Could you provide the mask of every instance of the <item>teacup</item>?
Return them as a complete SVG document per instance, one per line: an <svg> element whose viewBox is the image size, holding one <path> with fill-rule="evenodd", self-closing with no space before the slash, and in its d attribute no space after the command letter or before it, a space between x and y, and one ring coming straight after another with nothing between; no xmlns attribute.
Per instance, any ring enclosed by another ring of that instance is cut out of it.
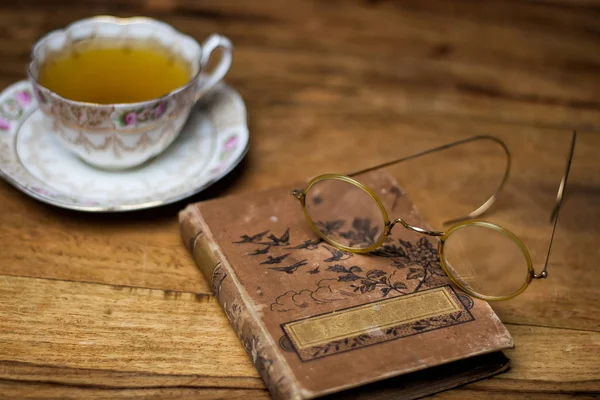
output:
<svg viewBox="0 0 600 400"><path fill-rule="evenodd" d="M61 30L54 31L43 37L34 45L28 71L35 95L47 122L62 144L86 162L94 166L106 169L122 169L137 166L157 155L168 147L181 131L192 108L198 99L218 83L226 74L231 64L233 47L230 41L224 36L213 34L201 45L192 38L177 31L167 24L148 18L120 18L101 16L78 21ZM50 55L55 54L81 40L91 38L156 40L163 46L170 49L190 66L191 78L186 84L161 97L144 102L116 104L98 104L72 100L61 96L39 83L40 68ZM218 48L222 48L222 55L217 65L210 74L204 71L212 54Z"/></svg>

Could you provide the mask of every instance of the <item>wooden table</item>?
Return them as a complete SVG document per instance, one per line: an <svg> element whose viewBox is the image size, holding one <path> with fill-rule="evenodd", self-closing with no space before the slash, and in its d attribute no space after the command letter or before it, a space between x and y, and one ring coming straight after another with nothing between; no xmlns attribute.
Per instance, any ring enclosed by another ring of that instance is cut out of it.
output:
<svg viewBox="0 0 600 400"><path fill-rule="evenodd" d="M18 1L0 3L0 87L23 78L31 46L42 34L92 14L143 15L158 17L201 40L213 31L228 35L236 46L234 65L226 79L242 93L249 111L251 150L243 165L213 189L180 203L159 209L119 215L95 215L62 210L38 202L0 181L0 398L268 398L268 394L207 286L179 239L176 214L187 202L287 184L324 172L348 171L474 134L491 134L506 140L514 154L514 174L489 219L517 232L531 248L537 269L542 262L550 234L548 216L562 171L572 128L580 132L567 198L555 240L548 280L535 282L520 298L492 305L514 337L516 348L505 353L511 360L510 372L434 396L441 399L590 398L600 394L600 119L600 9L591 1L421 1L417 2L365 1L242 1L144 0ZM498 158L486 148L472 147L395 168L398 179L433 225L465 211L482 199L498 175Z"/></svg>

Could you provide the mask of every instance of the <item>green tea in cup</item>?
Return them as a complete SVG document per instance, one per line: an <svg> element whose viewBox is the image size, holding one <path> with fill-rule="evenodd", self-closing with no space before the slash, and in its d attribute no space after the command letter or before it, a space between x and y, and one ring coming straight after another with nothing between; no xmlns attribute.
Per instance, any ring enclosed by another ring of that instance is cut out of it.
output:
<svg viewBox="0 0 600 400"><path fill-rule="evenodd" d="M97 38L77 42L57 53L49 56L40 67L39 83L66 99L84 102L102 104L115 104L139 102L150 100L160 97L186 84L192 77L191 64L158 43L141 39L137 39L125 41L112 39Z"/></svg>

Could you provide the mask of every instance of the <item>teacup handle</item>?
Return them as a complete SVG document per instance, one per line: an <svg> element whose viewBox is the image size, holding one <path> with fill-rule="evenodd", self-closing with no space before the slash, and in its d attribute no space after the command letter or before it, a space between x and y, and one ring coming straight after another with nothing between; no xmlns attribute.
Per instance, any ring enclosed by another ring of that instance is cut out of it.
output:
<svg viewBox="0 0 600 400"><path fill-rule="evenodd" d="M200 81L199 87L196 96L196 100L197 100L216 85L220 81L221 81L228 71L231 65L232 59L233 46L229 39L224 36L216 34L212 34L202 45L202 49L200 61L200 68L203 69L208 65L211 55L217 48L221 48L223 52L220 62L215 68L213 72L209 74L204 74Z"/></svg>

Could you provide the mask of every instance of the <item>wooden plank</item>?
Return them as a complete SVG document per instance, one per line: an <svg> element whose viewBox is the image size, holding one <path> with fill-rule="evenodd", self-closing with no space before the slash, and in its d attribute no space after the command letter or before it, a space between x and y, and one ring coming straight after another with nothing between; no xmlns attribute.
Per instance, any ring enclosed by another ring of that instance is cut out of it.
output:
<svg viewBox="0 0 600 400"><path fill-rule="evenodd" d="M566 329L547 328L506 324L515 341L515 348L504 352L510 360L510 369L507 373L499 375L493 379L479 381L468 386L471 389L478 390L528 392L583 392L600 394L600 357L600 332L591 332Z"/></svg>
<svg viewBox="0 0 600 400"><path fill-rule="evenodd" d="M210 384L214 384L212 378L259 377L214 298L186 293L178 293L168 296L161 290L126 288L103 285L3 276L0 280L0 318L3 322L0 328L0 360L59 367L152 373L164 375L196 375L198 380L209 377Z"/></svg>
<svg viewBox="0 0 600 400"><path fill-rule="evenodd" d="M101 388L118 389L116 388L127 389L172 388L182 387L189 388L228 388L251 389L262 389L264 386L261 379L251 373L247 376L217 376L205 373L197 374L180 374L175 370L168 374L139 371L127 371L108 369L94 369L79 367L68 367L25 362L5 361L0 361L0 380L4 379L29 383L51 383L63 385L87 387L93 386Z"/></svg>
<svg viewBox="0 0 600 400"><path fill-rule="evenodd" d="M35 383L24 386L19 382L0 381L0 392L9 398L32 399L79 399L83 397L87 399L112 399L116 398L133 399L161 399L165 398L174 399L224 399L240 400L251 399L271 399L266 390L228 389L173 388L137 389L113 389L91 388ZM431 396L432 399L449 400L477 400L484 397L491 400L517 399L530 400L544 399L555 400L566 400L570 399L587 400L598 399L596 394L583 395L579 393L539 393L508 391L495 391L473 390L469 386L465 387L444 392ZM369 399L384 400L394 399L393 395L378 397L369 397Z"/></svg>
<svg viewBox="0 0 600 400"><path fill-rule="evenodd" d="M25 387L22 382L6 381L0 380L0 396L9 399L76 399L112 400L116 398L129 399L186 399L195 400L200 398L208 400L227 399L235 400L258 399L271 399L265 388L261 390L239 389L228 389L172 388L130 389L112 389L93 387L82 387L40 383L29 383Z"/></svg>
<svg viewBox="0 0 600 400"><path fill-rule="evenodd" d="M213 297L199 299L189 293L178 293L166 298L162 291L147 289L127 289L105 285L2 276L0 280L0 317L3 323L0 329L0 379L20 381L50 383L72 386L90 386L117 389L137 389L197 387L258 389L262 387L261 381ZM507 391L532 390L554 393L559 386L564 391L592 392L600 390L600 380L596 372L600 369L600 332L593 332L523 326L508 324L509 329L515 340L516 348L505 353L511 360L511 369L508 373L470 385L471 390Z"/></svg>
<svg viewBox="0 0 600 400"><path fill-rule="evenodd" d="M348 114L388 112L395 115L440 113L446 115L530 124L598 129L597 112L600 106L595 97L600 88L596 73L599 67L597 10L584 7L565 8L549 4L544 5L502 1L482 2L473 1L450 5L442 1L430 1L400 6L390 3L367 4L356 3L342 8L323 2L296 3L288 8L280 2L251 5L240 2L215 3L173 2L171 7L154 7L151 3L115 1L78 5L69 3L69 13L54 15L53 10L61 4L45 5L41 3L23 16L19 10L8 9L0 18L0 23L8 25L7 38L1 48L11 56L2 66L3 84L22 76L29 50L34 41L48 30L62 27L74 20L94 13L127 15L144 14L163 19L202 40L213 30L228 34L237 45L236 62L228 78L250 99L257 103L270 104L280 102L312 109L327 106ZM314 101L313 93L322 93L319 101ZM261 29L251 29L259 22Z"/></svg>
<svg viewBox="0 0 600 400"><path fill-rule="evenodd" d="M168 290L181 290L196 293L210 293L199 271L190 267L190 258L181 242L174 209L170 214L153 216L152 212L126 216L120 215L96 215L64 211L42 204L20 193L4 182L0 182L0 200L5 208L0 217L0 236L4 239L0 244L0 269L4 274L47 277L77 281L99 282L138 287L153 287Z"/></svg>
<svg viewBox="0 0 600 400"><path fill-rule="evenodd" d="M599 398L596 394L583 395L579 393L543 393L511 391L493 392L495 391L484 391L464 389L459 389L445 392L432 396L433 399L446 400L454 399L459 400L478 400L484 398L490 400L518 399L529 400L556 400L579 399L591 400Z"/></svg>

